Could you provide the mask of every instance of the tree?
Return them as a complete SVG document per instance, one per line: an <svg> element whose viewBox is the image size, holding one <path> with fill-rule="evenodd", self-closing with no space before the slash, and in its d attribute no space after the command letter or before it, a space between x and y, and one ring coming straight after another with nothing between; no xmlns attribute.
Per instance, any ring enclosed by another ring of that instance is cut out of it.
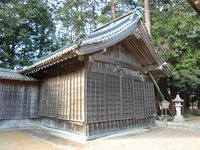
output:
<svg viewBox="0 0 200 150"><path fill-rule="evenodd" d="M145 12L145 22L147 30L150 36L151 36L151 23L150 10L150 0L144 0Z"/></svg>
<svg viewBox="0 0 200 150"><path fill-rule="evenodd" d="M90 32L96 25L96 23L95 21L97 17L97 12L99 7L100 1L101 0L69 0L65 2L63 2L63 6L58 9L55 14L56 15L56 19L58 22L59 20L61 24L59 25L62 26L65 30L65 34L64 32L63 36L67 36L68 41L73 40L79 35L86 32Z"/></svg>
<svg viewBox="0 0 200 150"><path fill-rule="evenodd" d="M106 23L116 18L121 16L126 13L130 12L132 10L136 7L137 3L135 0L117 0L119 1L113 0L105 0L104 4L101 6L103 6L101 10L100 14L97 20L98 25L99 24Z"/></svg>
<svg viewBox="0 0 200 150"><path fill-rule="evenodd" d="M171 65L174 75L170 80L168 87L172 89L174 95L179 91L185 102L185 108L189 108L189 102L191 95L196 94L197 97L199 92L200 86L200 69L199 71L200 63L200 52L199 54L200 46L199 48L200 42L200 20L198 15L193 10L187 2L188 1L181 1L176 0L172 1L155 1L152 4L152 37L156 45L162 53L165 58Z"/></svg>
<svg viewBox="0 0 200 150"><path fill-rule="evenodd" d="M0 67L11 68L19 67L29 65L37 58L42 56L54 50L55 42L54 43L55 37L55 30L51 15L47 7L42 0L8 0L6 1L1 1L0 4Z"/></svg>

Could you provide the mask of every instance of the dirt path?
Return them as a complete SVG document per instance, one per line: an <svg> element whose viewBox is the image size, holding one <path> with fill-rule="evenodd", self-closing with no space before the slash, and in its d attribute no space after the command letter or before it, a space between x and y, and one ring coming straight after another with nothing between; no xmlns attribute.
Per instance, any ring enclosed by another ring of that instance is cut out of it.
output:
<svg viewBox="0 0 200 150"><path fill-rule="evenodd" d="M192 119L188 122L195 122L200 123L200 118L194 118L196 119Z"/></svg>
<svg viewBox="0 0 200 150"><path fill-rule="evenodd" d="M20 130L6 131L0 131L0 150L77 150L81 149L86 150L128 150L132 149L137 150L200 150L200 133L197 133L189 131L174 129L168 129L156 128L149 130L140 130L140 132L131 132L125 135L116 136L103 138L83 143L74 142L51 134L52 131L47 130L42 128L37 128L33 129Z"/></svg>

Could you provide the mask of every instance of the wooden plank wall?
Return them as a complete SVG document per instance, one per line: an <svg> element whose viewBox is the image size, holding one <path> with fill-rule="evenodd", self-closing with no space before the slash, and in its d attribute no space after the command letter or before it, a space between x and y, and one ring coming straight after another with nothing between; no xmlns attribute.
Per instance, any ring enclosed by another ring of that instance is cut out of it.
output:
<svg viewBox="0 0 200 150"><path fill-rule="evenodd" d="M39 93L38 86L36 83L30 82L15 81L9 80L0 80L0 120L3 119L19 119L30 118L34 118L38 116L38 99Z"/></svg>
<svg viewBox="0 0 200 150"><path fill-rule="evenodd" d="M122 44L117 44L112 46L108 48L107 47L107 51L106 55L111 57L117 60L118 60L128 63L133 64L137 64L136 60L132 53L121 43Z"/></svg>
<svg viewBox="0 0 200 150"><path fill-rule="evenodd" d="M85 71L86 70L82 69L81 70L69 73L61 74L63 75L48 78L44 79L44 80L41 85L40 92L40 115L58 119L83 122L84 120L84 83Z"/></svg>

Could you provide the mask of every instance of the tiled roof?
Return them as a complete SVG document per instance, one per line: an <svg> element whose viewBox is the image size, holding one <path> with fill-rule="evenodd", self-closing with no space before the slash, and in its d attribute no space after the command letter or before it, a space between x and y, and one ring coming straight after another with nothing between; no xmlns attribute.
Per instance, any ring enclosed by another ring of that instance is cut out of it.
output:
<svg viewBox="0 0 200 150"><path fill-rule="evenodd" d="M18 71L7 69L0 68L0 79L6 79L13 80L28 81L39 81L37 79L30 77L29 77L25 75L20 74Z"/></svg>
<svg viewBox="0 0 200 150"><path fill-rule="evenodd" d="M140 13L139 9L135 9L134 11L112 21L96 30L90 34L89 35L85 35L83 39L81 38L77 38L73 45L67 46L64 47L48 55L41 58L32 65L25 68L21 71L23 73L34 69L45 68L49 66L53 65L56 63L58 63L64 59L66 60L83 54L83 51L80 49L82 48L89 45L99 43L112 39L121 34L125 35L124 36L120 36L119 40L115 40L115 43L109 43L103 46L109 46L113 44L114 44L126 36L128 36L124 31L130 32L128 33L131 34L136 30L137 24L141 17L141 13ZM67 54L72 53L68 58ZM127 31L129 30L131 26L131 32ZM98 47L99 51L102 47ZM47 66L43 66L44 64L48 64ZM63 56L67 56L65 57L63 59ZM50 63L53 62L52 64Z"/></svg>
<svg viewBox="0 0 200 150"><path fill-rule="evenodd" d="M141 21L142 14L141 16L140 8L136 8L131 12L122 16L122 17L116 19L97 29L93 32L88 35L81 35L76 39L72 45L64 47L48 55L43 57L36 62L32 65L27 67L20 71L21 73L26 74L32 74L41 70L47 68L56 64L73 58L78 56L85 55L93 53L100 51L117 43L123 41L131 41L131 46L127 47L133 51L134 55L138 55L136 57L142 61L138 61L140 65L144 67L155 66L162 66L163 62L155 50L146 30ZM161 70L161 72L156 74L169 74ZM148 63L144 63L146 59ZM136 47L133 45L137 45Z"/></svg>
<svg viewBox="0 0 200 150"><path fill-rule="evenodd" d="M140 11L137 9L134 10L134 11L123 16L115 20L114 20L100 28L94 31L92 34L88 35L88 39L82 42L81 46L77 51L77 52L79 55L83 55L91 53L96 52L99 50L101 50L106 47L113 45L122 40L128 36L132 34L136 31L138 23L142 16L141 15ZM101 46L98 44L103 43ZM91 47L87 47L91 45L93 46Z"/></svg>
<svg viewBox="0 0 200 150"><path fill-rule="evenodd" d="M113 37L122 32L130 27L134 28L133 31L134 31L139 20L142 17L140 12L137 9L132 12L122 16L122 17L119 18L108 23L100 28L96 30L88 36L88 40L85 41L84 40L82 45L88 45L88 44L100 42L108 39ZM131 32L130 34L132 34Z"/></svg>

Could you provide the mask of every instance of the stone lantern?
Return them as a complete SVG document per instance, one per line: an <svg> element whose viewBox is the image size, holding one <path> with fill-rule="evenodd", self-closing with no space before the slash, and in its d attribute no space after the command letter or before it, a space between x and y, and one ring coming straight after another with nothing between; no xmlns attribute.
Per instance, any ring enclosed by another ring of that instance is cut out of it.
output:
<svg viewBox="0 0 200 150"><path fill-rule="evenodd" d="M177 94L175 99L171 101L176 103L174 104L176 105L174 105L176 110L176 114L174 120L176 122L183 122L184 121L183 117L181 113L181 106L182 108L181 102L182 102L184 101L180 98L179 94Z"/></svg>

